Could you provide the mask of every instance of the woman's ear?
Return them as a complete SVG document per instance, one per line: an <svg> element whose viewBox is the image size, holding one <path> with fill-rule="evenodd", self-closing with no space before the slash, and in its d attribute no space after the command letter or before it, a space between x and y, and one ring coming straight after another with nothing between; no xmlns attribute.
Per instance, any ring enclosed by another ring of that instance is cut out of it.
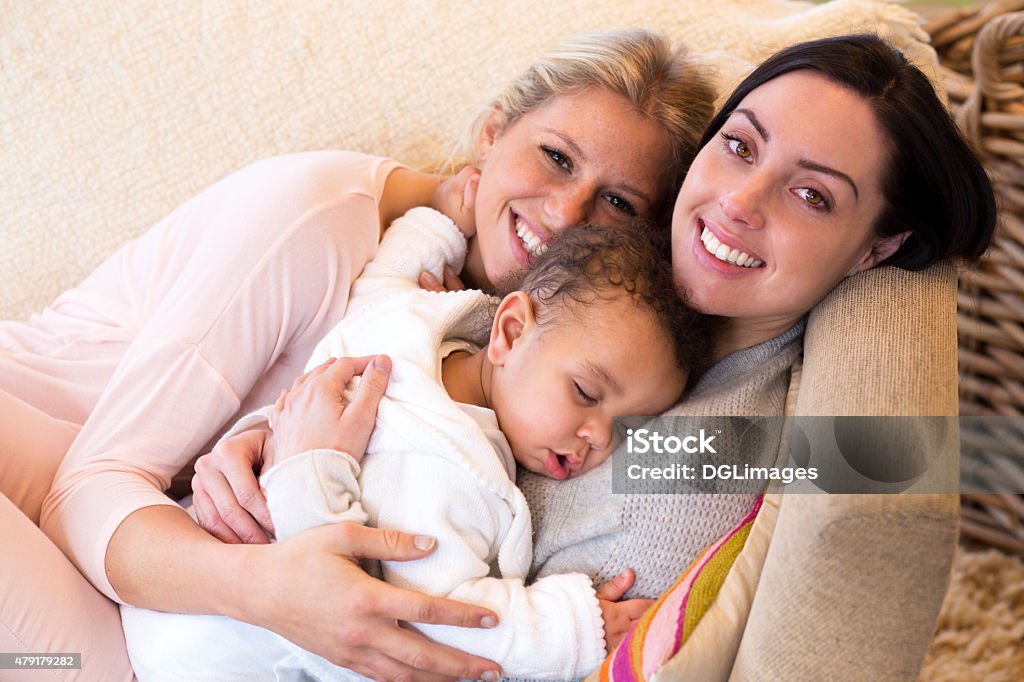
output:
<svg viewBox="0 0 1024 682"><path fill-rule="evenodd" d="M527 294L521 291L517 291L506 295L497 308L492 325L489 343L487 349L487 359L494 366L504 366L516 342L523 337L536 329L536 321L532 302Z"/></svg>
<svg viewBox="0 0 1024 682"><path fill-rule="evenodd" d="M880 263L894 254L911 234L908 230L893 236L876 239L871 249L860 262L851 269L847 274L847 276L869 269Z"/></svg>
<svg viewBox="0 0 1024 682"><path fill-rule="evenodd" d="M504 115L501 109L500 105L495 104L480 130L477 141L477 156L476 165L483 163L500 136L504 128Z"/></svg>

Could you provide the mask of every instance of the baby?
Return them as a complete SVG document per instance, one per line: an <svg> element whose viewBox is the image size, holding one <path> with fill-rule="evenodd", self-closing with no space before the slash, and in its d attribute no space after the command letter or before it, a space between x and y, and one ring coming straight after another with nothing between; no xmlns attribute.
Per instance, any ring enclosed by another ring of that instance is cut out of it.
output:
<svg viewBox="0 0 1024 682"><path fill-rule="evenodd" d="M375 257L354 284L347 316L316 348L307 370L334 358L388 353L394 366L365 455L318 449L289 456L277 451L261 478L279 541L315 525L351 521L435 535L437 551L416 562L383 562L382 577L393 584L486 606L499 614L499 626L485 631L419 624L413 626L433 639L496 661L508 676L568 679L584 676L596 668L606 654L606 642L617 642L631 622L615 609L626 605L598 599L590 578L581 574L552 575L525 585L532 554L530 514L523 496L514 483L516 465L559 479L584 473L607 459L613 449L615 416L660 414L678 401L690 371L703 360L709 343L702 326L674 293L670 267L643 230L579 229L560 235L537 259L512 291L499 300L475 290L438 293L420 289L416 280L424 269L439 278L447 261L460 270L471 230L434 209L416 208L390 226ZM121 607L129 653L139 679L362 679L262 628L221 617L171 614ZM280 414L288 403L285 398L237 423L228 435Z"/></svg>

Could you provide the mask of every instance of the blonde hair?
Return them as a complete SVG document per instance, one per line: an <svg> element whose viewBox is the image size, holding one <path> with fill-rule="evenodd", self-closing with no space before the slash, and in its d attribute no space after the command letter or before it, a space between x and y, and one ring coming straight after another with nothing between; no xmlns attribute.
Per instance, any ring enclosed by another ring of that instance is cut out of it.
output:
<svg viewBox="0 0 1024 682"><path fill-rule="evenodd" d="M654 31L638 29L584 35L568 39L536 61L480 112L467 135L453 147L440 167L447 172L454 172L475 160L476 142L487 119L495 111L501 111L504 126L509 126L526 114L556 97L575 94L592 87L604 88L625 98L639 111L659 123L671 139L671 166L663 171L658 203L652 219L660 222L670 216L675 195L690 164L699 149L701 136L713 113L714 93L705 69L690 58L689 50L682 46L674 48L664 35Z"/></svg>

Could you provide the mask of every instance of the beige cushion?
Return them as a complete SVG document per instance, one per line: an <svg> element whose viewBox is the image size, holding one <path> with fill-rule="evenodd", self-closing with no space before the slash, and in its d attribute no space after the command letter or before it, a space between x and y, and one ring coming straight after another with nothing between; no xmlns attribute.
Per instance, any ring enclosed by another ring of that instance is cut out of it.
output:
<svg viewBox="0 0 1024 682"><path fill-rule="evenodd" d="M0 166L4 173L0 188L0 318L18 318L42 307L62 290L78 282L110 252L211 182L254 160L279 153L320 148L348 148L390 155L415 164L448 129L462 130L490 93L524 68L544 48L571 33L627 27L656 27L704 52L731 50L735 56L717 58L722 81L731 84L753 62L788 42L829 32L878 28L925 64L935 61L911 12L889 3L840 0L823 5L782 0L691 2L672 0L638 3L606 0L486 2L298 2L287 0L149 3L96 0L60 4L27 0L6 4L0 18Z"/></svg>
<svg viewBox="0 0 1024 682"><path fill-rule="evenodd" d="M915 680L931 638L948 581L957 534L958 500L956 495L905 494L901 495L784 495L732 676L736 680ZM952 266L945 263L918 274L883 267L849 279L812 312L805 339L805 357L795 407L796 415L957 415L955 277ZM920 445L931 459L933 489L949 489L957 474L956 443L922 440Z"/></svg>

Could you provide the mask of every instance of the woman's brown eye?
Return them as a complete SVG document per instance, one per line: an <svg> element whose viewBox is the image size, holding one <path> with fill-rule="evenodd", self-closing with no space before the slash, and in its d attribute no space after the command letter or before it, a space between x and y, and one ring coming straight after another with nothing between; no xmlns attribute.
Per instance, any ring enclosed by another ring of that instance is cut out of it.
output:
<svg viewBox="0 0 1024 682"><path fill-rule="evenodd" d="M752 160L752 151L746 142L733 135L721 130L719 134L730 153L746 161Z"/></svg>
<svg viewBox="0 0 1024 682"><path fill-rule="evenodd" d="M829 202L822 193L810 188L799 188L796 192L806 203L814 208L827 211L831 209Z"/></svg>

